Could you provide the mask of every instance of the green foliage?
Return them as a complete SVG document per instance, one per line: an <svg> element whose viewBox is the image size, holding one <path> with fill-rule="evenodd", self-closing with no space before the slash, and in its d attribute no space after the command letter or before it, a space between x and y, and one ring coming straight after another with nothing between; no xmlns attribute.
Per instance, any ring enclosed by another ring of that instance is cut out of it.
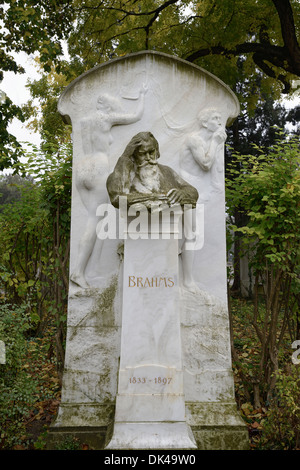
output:
<svg viewBox="0 0 300 470"><path fill-rule="evenodd" d="M0 171L6 168L10 167L20 159L21 151L20 145L17 141L16 137L9 133L7 129L9 124L12 122L13 118L17 118L22 122L24 122L24 117L20 108L12 103L12 102L7 96L3 103L0 100Z"/></svg>
<svg viewBox="0 0 300 470"><path fill-rule="evenodd" d="M63 144L51 143L51 138L49 143L45 143L40 150L35 146L31 144L31 151L26 153L27 163L21 163L16 166L20 172L31 175L38 183L41 194L41 205L50 212L53 217L57 212L58 204L60 209L59 218L59 225L66 233L69 231L71 202L72 170L72 147L70 142Z"/></svg>
<svg viewBox="0 0 300 470"><path fill-rule="evenodd" d="M54 2L50 2L45 0L15 0L8 2L4 2L4 6L0 7L0 19L3 23L3 31L1 32L0 39L3 50L3 55L6 60L5 65L5 70L10 70L15 67L7 53L14 51L18 52L23 51L30 54L36 51L40 52L41 59L45 66L45 70L49 70L50 65L57 56L61 54L61 45L60 41L67 35L70 30L71 26L72 13L70 0L59 0Z"/></svg>
<svg viewBox="0 0 300 470"><path fill-rule="evenodd" d="M236 208L244 214L244 224L240 227L231 224L231 229L241 234L241 256L247 254L251 273L254 279L254 298L252 313L248 314L249 323L256 333L260 346L260 352L252 371L247 377L241 365L237 364L248 388L253 387L253 396L255 407L259 406L260 400L268 400L276 383L276 372L281 366L280 349L288 327L290 335L298 331L291 326L299 323L299 317L296 312L299 301L300 216L299 209L300 200L299 137L285 137L279 135L277 142L267 152L259 147L256 148L256 155L237 155L235 164L229 170L230 177L227 181L226 196L229 212L233 221Z"/></svg>
<svg viewBox="0 0 300 470"><path fill-rule="evenodd" d="M68 288L68 272L70 229L71 173L71 149L69 144L60 147L48 144L43 151L33 148L30 153L26 154L27 163L20 163L14 168L25 175L30 174L33 182L27 176L19 187L20 197L3 206L0 215L0 241L2 248L0 255L0 285L6 301L21 304L25 301L30 307L30 316L34 333L42 332L49 322L54 319L56 323L57 357L57 365L62 371L64 358L64 342L66 318L66 308Z"/></svg>
<svg viewBox="0 0 300 470"><path fill-rule="evenodd" d="M241 113L231 126L227 129L228 135L227 142L226 162L234 158L230 151L231 146L235 153L246 154L254 154L259 155L264 148L267 153L269 147L274 145L278 139L278 129L283 129L287 134L291 133L291 124L296 126L299 121L300 106L296 106L289 111L282 105L275 101L270 95L262 94L256 95L257 105L252 113L242 106ZM236 91L238 95L245 95L247 92L247 82L242 82L237 84ZM257 78L258 87L261 82L261 77L258 73Z"/></svg>
<svg viewBox="0 0 300 470"><path fill-rule="evenodd" d="M30 434L30 423L34 421L34 428L40 428L40 433L45 419L48 423L57 410L58 401L56 397L59 389L59 383L55 369L55 365L51 353L51 345L54 332L53 326L49 322L49 327L43 332L43 336L31 337L35 326L32 321L30 308L28 304L17 305L9 304L2 299L0 303L0 340L5 343L6 351L6 363L0 365L0 449L32 448L32 442L37 437ZM42 433L40 439L37 440L35 448L40 449L44 447L44 437Z"/></svg>
<svg viewBox="0 0 300 470"><path fill-rule="evenodd" d="M38 273L47 253L47 248L41 244L44 235L47 240L45 232L48 223L46 211L40 206L39 201L40 196L38 187L28 180L24 180L23 184L19 187L20 191L21 197L2 207L0 218L0 224L1 230L0 234L2 250L0 256L1 269L0 276L0 281L6 295L10 299L15 302L22 303L23 299L34 301L33 296L39 286L39 282Z"/></svg>
<svg viewBox="0 0 300 470"><path fill-rule="evenodd" d="M40 371L33 367L37 353L41 353L29 339L29 335L43 334L50 324L55 325L56 350L56 362L58 370L62 368L64 356L63 345L66 316L68 255L70 221L71 171L71 158L70 145L59 147L48 144L43 151L35 148L26 156L26 163L18 164L15 168L21 173L32 176L19 179L18 198L14 197L9 203L3 204L0 214L0 240L2 248L0 255L0 285L4 295L2 311L0 307L0 339L6 344L7 364L2 366L0 403L2 438L6 448L13 448L17 445L24 445L22 435L26 434L24 417L31 410L38 398L49 398L43 383L43 377L39 377ZM26 361L30 357L32 361L30 366L24 364L26 355ZM12 307L9 302L17 302L20 306ZM57 388L57 380L52 384ZM42 441L36 445L42 446Z"/></svg>
<svg viewBox="0 0 300 470"><path fill-rule="evenodd" d="M67 80L65 75L56 73L53 68L50 72L42 75L40 79L32 81L28 85L32 98L22 109L24 116L28 121L27 127L40 134L44 146L47 143L52 143L54 146L65 142L70 141L70 127L65 125L61 116L57 110L57 106L58 98L67 84ZM36 106L36 100L39 100L39 107ZM49 154L49 149L45 151Z"/></svg>
<svg viewBox="0 0 300 470"><path fill-rule="evenodd" d="M24 73L24 68L19 66L11 53L23 51L29 55L38 51L40 60L45 71L49 72L54 63L58 71L60 67L59 58L62 54L62 48L61 41L67 37L72 25L72 12L70 0L60 0L53 2L45 0L40 1L34 0L16 0L4 2L0 7L1 30L0 35L0 55L1 59L0 72L0 83L3 78L3 72L10 71L17 73ZM24 123L25 116L20 108L12 103L8 96L4 102L0 104L0 169L9 168L18 161L21 155L20 143L8 130L8 126L15 117Z"/></svg>
<svg viewBox="0 0 300 470"><path fill-rule="evenodd" d="M26 334L31 326L30 315L26 304L16 306L7 304L2 301L0 304L0 340L4 342L6 351L6 363L0 366L0 417L1 439L5 439L7 444L11 446L18 443L18 440L24 427L22 420L24 414L28 413L30 408L36 400L37 385L35 379L29 375L23 368L27 347Z"/></svg>
<svg viewBox="0 0 300 470"><path fill-rule="evenodd" d="M26 184L27 180L25 180L17 174L13 175L9 174L10 175L6 175L0 176L0 212L5 205L10 203L21 198L21 192L18 186L23 186L24 182Z"/></svg>
<svg viewBox="0 0 300 470"><path fill-rule="evenodd" d="M292 365L292 355L294 350L287 331L278 349L279 367L275 374L274 381L275 385L267 400L254 404L253 395L253 386L257 384L257 380L262 354L260 341L253 326L253 301L239 298L231 298L231 312L233 324L233 338L234 342L233 357L233 368L235 383L235 392L238 405L243 419L248 426L251 448L265 450L298 450L300 445L300 373L299 365ZM260 305L260 312L263 318L265 311L263 301Z"/></svg>
<svg viewBox="0 0 300 470"><path fill-rule="evenodd" d="M69 436L70 437L65 437L61 442L57 443L56 447L54 448L57 450L80 450L81 446L79 440L73 437Z"/></svg>
<svg viewBox="0 0 300 470"><path fill-rule="evenodd" d="M264 449L277 450L291 450L300 449L300 375L299 366L294 366L288 374L281 371L277 372L276 388L270 404L264 425L263 439L261 445Z"/></svg>
<svg viewBox="0 0 300 470"><path fill-rule="evenodd" d="M24 304L19 306L15 306L5 303L1 299L0 308L0 339L5 343L6 349L6 361L7 369L5 375L7 381L13 380L16 373L21 370L22 361L26 348L25 334L30 328L31 324L30 315L28 312L28 305Z"/></svg>
<svg viewBox="0 0 300 470"><path fill-rule="evenodd" d="M299 258L299 227L300 219L299 208L300 186L299 163L299 139L295 137L287 140L279 141L266 153L257 148L260 152L258 156L248 155L244 156L236 155L240 167L232 166L231 171L233 178L227 180L227 203L230 209L240 206L247 215L249 220L246 226L239 228L233 225L232 228L244 234L244 243L251 246L251 252L252 266L257 270L264 269L267 263L288 273L294 278L295 264Z"/></svg>

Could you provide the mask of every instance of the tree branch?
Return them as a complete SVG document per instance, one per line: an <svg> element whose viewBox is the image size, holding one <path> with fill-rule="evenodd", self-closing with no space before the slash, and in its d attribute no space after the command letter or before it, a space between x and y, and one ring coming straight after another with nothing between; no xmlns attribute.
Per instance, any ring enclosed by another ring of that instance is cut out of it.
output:
<svg viewBox="0 0 300 470"><path fill-rule="evenodd" d="M296 45L299 49L299 46L296 34L295 25L292 8L289 0L272 0L272 4L273 3L277 11L279 18L281 26L282 37L284 42L285 47L288 49L292 46L293 49Z"/></svg>
<svg viewBox="0 0 300 470"><path fill-rule="evenodd" d="M259 53L254 53L253 56L253 60L256 65L267 75L272 78L274 78L280 81L281 81L284 86L283 93L287 94L288 93L290 92L291 88L291 83L286 79L285 75L281 74L276 75L275 71L265 62L265 58Z"/></svg>
<svg viewBox="0 0 300 470"><path fill-rule="evenodd" d="M277 12L281 26L281 32L284 46L274 45L270 43L268 34L264 24L262 25L259 32L259 38L261 42L246 42L229 49L220 45L200 49L187 56L186 60L193 62L198 59L209 55L238 56L244 54L253 54L253 61L265 74L282 82L284 86L283 93L289 93L291 86L285 73L276 72L273 67L278 67L285 72L300 76L300 49L296 34L296 31L292 8L289 0L272 0Z"/></svg>
<svg viewBox="0 0 300 470"><path fill-rule="evenodd" d="M252 53L254 62L266 75L279 80L283 83L284 87L283 93L287 93L290 91L291 85L285 75L281 73L276 74L274 70L267 62L276 67L281 68L287 72L300 76L300 68L295 67L295 63L288 62L285 47L278 46L274 46L268 43L245 43L238 45L233 49L227 49L224 47L219 45L208 48L201 49L193 53L186 57L187 61L193 62L199 58L210 55L237 56ZM299 59L300 57L300 49L299 51Z"/></svg>
<svg viewBox="0 0 300 470"><path fill-rule="evenodd" d="M185 60L192 62L200 58L211 54L215 55L234 56L251 53L259 53L265 56L265 58L271 62L276 58L278 66L278 60L283 65L285 58L284 52L284 48L279 46L274 46L270 44L263 44L255 42L251 43L246 42L238 45L234 48L228 49L221 45L200 49L187 56Z"/></svg>
<svg viewBox="0 0 300 470"><path fill-rule="evenodd" d="M289 56L289 62L291 62L295 71L294 74L300 75L300 49L296 33L293 11L289 0L272 0L278 14L281 26L282 38L287 52Z"/></svg>
<svg viewBox="0 0 300 470"><path fill-rule="evenodd" d="M105 7L106 10L116 11L117 12L124 13L125 17L130 16L150 16L154 15L156 19L162 11L172 4L174 4L178 3L178 0L169 0L164 3L155 9L148 11L144 11L136 12L132 10L127 10L123 8L119 7L109 6L111 7ZM95 6L91 6L83 5L79 7L78 6L77 11L81 11L88 10L88 9L97 11L99 9L100 5Z"/></svg>

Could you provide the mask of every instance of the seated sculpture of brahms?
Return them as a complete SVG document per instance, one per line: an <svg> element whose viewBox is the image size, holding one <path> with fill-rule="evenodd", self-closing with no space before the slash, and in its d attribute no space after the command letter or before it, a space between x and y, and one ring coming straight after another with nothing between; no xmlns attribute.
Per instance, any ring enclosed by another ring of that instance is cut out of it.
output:
<svg viewBox="0 0 300 470"><path fill-rule="evenodd" d="M198 197L198 191L192 186L182 179L174 170L167 166L159 164L157 161L160 156L158 143L154 136L149 132L140 132L131 139L122 155L117 162L113 172L109 176L107 180L107 188L112 205L117 208L119 207L119 196L126 196L128 206L140 203L150 209L161 203L166 204L171 207L178 204L182 206L189 203L193 209L196 205Z"/></svg>
<svg viewBox="0 0 300 470"><path fill-rule="evenodd" d="M154 136L149 132L141 132L134 136L126 147L124 152L117 162L113 172L109 176L107 180L107 188L111 202L115 208L119 208L119 196L126 196L127 200L127 207L135 205L136 210L139 210L138 206L141 205L149 211L168 207L189 205L189 212L196 207L198 196L198 191L192 186L180 177L174 170L167 166L159 164L157 161L160 156L158 143ZM194 256L193 251L186 248L186 237L182 238L181 254L183 273L183 288L192 293L196 293L199 290L194 281L192 271ZM188 234L192 233L192 222L187 222L188 230Z"/></svg>

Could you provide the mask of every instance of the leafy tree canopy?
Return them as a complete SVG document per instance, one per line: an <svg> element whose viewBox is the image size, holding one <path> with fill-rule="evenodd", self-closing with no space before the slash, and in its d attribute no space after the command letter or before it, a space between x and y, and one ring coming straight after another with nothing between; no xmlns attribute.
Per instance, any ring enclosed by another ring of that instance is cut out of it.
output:
<svg viewBox="0 0 300 470"><path fill-rule="evenodd" d="M18 72L22 71L10 54L13 52L18 52L22 51L31 54L37 51L44 66L45 70L50 71L51 64L57 60L57 57L62 53L61 41L66 38L72 26L71 20L72 16L71 0L12 0L4 2L0 9L0 18L3 28L0 34L1 56L1 67L2 71L11 71Z"/></svg>
<svg viewBox="0 0 300 470"><path fill-rule="evenodd" d="M65 125L61 116L57 110L57 102L58 98L68 83L66 77L63 73L58 74L52 66L51 72L42 74L41 78L27 83L32 97L22 108L25 117L28 123L27 127L40 134L43 147L47 143L59 144L69 140L71 131L69 127ZM44 148L45 152L48 153L48 148ZM40 65L38 59L36 64ZM38 100L39 105L35 104Z"/></svg>
<svg viewBox="0 0 300 470"><path fill-rule="evenodd" d="M83 71L110 58L145 49L153 49L173 54L205 67L221 78L233 88L240 73L237 66L238 58L244 58L243 74L247 76L254 75L258 69L264 71L265 83L262 84L270 90L272 85L278 93L290 91L292 80L300 76L300 48L298 44L300 8L299 0L204 0L200 1L174 0L145 0L141 2L134 0L121 1L117 0L108 1L90 0L84 2L73 0L73 7L77 21L68 41L70 54L74 64L81 65Z"/></svg>
<svg viewBox="0 0 300 470"><path fill-rule="evenodd" d="M16 73L24 73L24 69L16 61L13 54L22 51L28 54L38 52L44 70L49 72L53 63L59 68L59 57L62 52L61 41L66 38L72 26L72 17L71 0L12 0L3 2L0 8L0 22L1 26L0 37L0 82L2 81L4 72L9 71ZM12 102L8 96L0 101L0 171L11 166L20 158L20 146L15 137L7 131L8 125L15 117L24 122L24 116L21 109Z"/></svg>
<svg viewBox="0 0 300 470"><path fill-rule="evenodd" d="M66 78L55 77L59 85L46 83L46 77L31 84L31 92L42 102L44 123L38 123L35 114L30 124L40 127L42 131L56 128L51 123L59 88L85 71L107 60L140 50L151 49L178 56L203 67L219 77L234 90L243 106L249 110L255 109L263 93L278 99L284 93L290 93L300 74L299 20L300 16L300 4L298 0L192 0L84 0L11 0L0 7L0 20L4 27L0 35L1 71L23 72L10 54L20 51L28 53L38 52L40 62L46 74L62 73ZM18 159L15 140L6 133L7 125L13 117L24 118L21 110L7 101L1 106L2 122L0 130L2 143L0 169L8 166ZM62 40L67 42L70 61L61 62ZM26 117L34 110L31 102L24 112ZM237 83L244 83L248 86L240 93Z"/></svg>

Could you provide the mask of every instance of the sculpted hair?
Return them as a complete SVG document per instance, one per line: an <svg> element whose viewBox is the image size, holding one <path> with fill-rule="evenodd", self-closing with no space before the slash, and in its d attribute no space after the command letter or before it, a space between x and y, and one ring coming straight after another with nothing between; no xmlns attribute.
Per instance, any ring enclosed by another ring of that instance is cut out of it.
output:
<svg viewBox="0 0 300 470"><path fill-rule="evenodd" d="M103 95L99 95L97 99L97 108L102 105L107 106L109 107L111 111L115 112L119 112L122 110L121 106L120 101L116 98L107 94L101 94Z"/></svg>
<svg viewBox="0 0 300 470"><path fill-rule="evenodd" d="M161 157L160 156L159 150L159 146L158 142L155 138L151 132L141 132L137 134L136 134L130 141L126 147L122 155L122 157L126 157L131 159L132 160L136 159L135 158L135 153L143 143L148 142L150 141L153 145L157 153L157 158Z"/></svg>
<svg viewBox="0 0 300 470"><path fill-rule="evenodd" d="M197 118L200 125L204 125L210 118L213 114L217 113L219 114L217 110L214 108L205 108L205 109L199 112Z"/></svg>

